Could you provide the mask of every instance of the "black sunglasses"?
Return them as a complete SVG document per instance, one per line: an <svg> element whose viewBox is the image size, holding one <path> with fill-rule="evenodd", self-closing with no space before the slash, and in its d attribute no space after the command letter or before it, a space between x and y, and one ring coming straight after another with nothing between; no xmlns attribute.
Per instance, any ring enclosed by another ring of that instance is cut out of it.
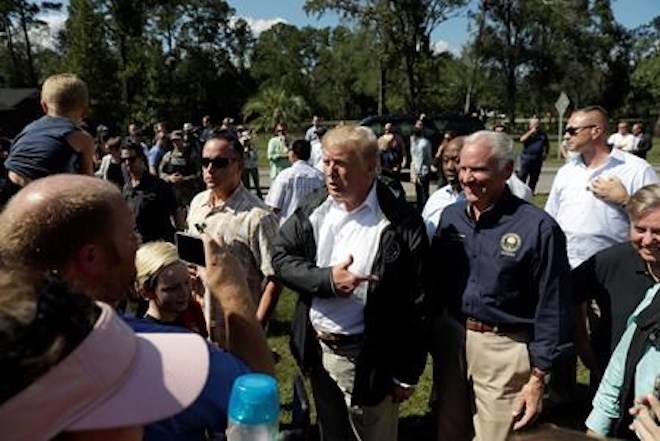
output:
<svg viewBox="0 0 660 441"><path fill-rule="evenodd" d="M583 129L596 127L596 125L586 125L588 126L572 127L566 127L564 131L565 134L569 134L570 136L574 136L578 133Z"/></svg>
<svg viewBox="0 0 660 441"><path fill-rule="evenodd" d="M221 169L226 167L232 162L237 160L237 158L233 158L221 157L213 158L201 157L201 164L203 168L207 168L210 164L216 169Z"/></svg>
<svg viewBox="0 0 660 441"><path fill-rule="evenodd" d="M137 158L137 156L127 156L129 157L125 157L121 158L121 161L124 162L134 162Z"/></svg>

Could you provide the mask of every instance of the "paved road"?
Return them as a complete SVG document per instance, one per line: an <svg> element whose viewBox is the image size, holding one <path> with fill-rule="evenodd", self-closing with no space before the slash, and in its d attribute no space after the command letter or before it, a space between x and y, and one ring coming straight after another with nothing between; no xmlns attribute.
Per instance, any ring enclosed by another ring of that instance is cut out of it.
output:
<svg viewBox="0 0 660 441"><path fill-rule="evenodd" d="M555 175L560 166L557 165L552 165L548 166L544 166L536 189L536 194L546 194L550 192L551 186ZM260 168L260 185L265 189L270 185L270 179L268 169L264 168ZM403 184L409 200L414 200L414 186L408 182L404 182ZM660 165L654 164L655 171L660 175ZM433 183L429 192L433 193L437 188ZM264 190L264 194L268 191Z"/></svg>

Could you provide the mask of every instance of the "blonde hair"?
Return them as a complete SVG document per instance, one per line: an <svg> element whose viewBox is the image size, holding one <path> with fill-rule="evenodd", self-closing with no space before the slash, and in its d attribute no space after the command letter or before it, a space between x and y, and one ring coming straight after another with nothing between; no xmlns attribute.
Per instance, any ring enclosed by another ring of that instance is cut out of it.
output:
<svg viewBox="0 0 660 441"><path fill-rule="evenodd" d="M324 149L338 147L348 147L353 151L358 154L364 165L373 163L375 168L379 164L378 157L378 141L372 130L366 127L350 125L341 125L330 130L323 136L322 143Z"/></svg>
<svg viewBox="0 0 660 441"><path fill-rule="evenodd" d="M41 93L41 101L47 104L48 108L54 113L60 115L66 115L72 112L85 110L89 104L89 97L87 84L74 74L68 73L63 73L50 76L43 82Z"/></svg>
<svg viewBox="0 0 660 441"><path fill-rule="evenodd" d="M660 208L660 184L651 184L643 187L636 191L630 198L626 205L626 209L630 218L633 219L638 219L648 211Z"/></svg>
<svg viewBox="0 0 660 441"><path fill-rule="evenodd" d="M136 279L139 289L154 289L156 278L163 269L175 263L180 262L176 246L170 243L161 241L147 243L139 248L136 254L135 260L136 272Z"/></svg>

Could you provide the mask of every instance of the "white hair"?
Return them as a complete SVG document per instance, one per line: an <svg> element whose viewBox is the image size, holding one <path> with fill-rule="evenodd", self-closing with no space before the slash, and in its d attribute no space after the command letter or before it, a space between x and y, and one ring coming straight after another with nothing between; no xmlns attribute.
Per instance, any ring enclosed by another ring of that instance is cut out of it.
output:
<svg viewBox="0 0 660 441"><path fill-rule="evenodd" d="M484 141L491 149L493 156L497 159L499 171L503 170L507 164L514 162L516 156L513 147L513 141L506 133L482 130L474 133L465 138L464 145L473 144Z"/></svg>

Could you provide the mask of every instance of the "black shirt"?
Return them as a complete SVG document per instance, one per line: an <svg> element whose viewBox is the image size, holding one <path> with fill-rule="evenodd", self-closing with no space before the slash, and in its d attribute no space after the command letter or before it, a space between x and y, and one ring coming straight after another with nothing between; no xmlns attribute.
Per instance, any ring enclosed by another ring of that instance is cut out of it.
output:
<svg viewBox="0 0 660 441"><path fill-rule="evenodd" d="M506 187L504 193L492 208L482 214L476 223L468 213L468 201L461 201L447 207L443 213L432 246L432 260L429 265L434 273L430 302L436 311L445 307L457 318L468 316L492 325L515 327L528 330L531 336L529 347L532 365L544 370L549 369L557 358L572 347L572 295L565 237L557 223L546 212L512 195Z"/></svg>
<svg viewBox="0 0 660 441"><path fill-rule="evenodd" d="M138 185L134 188L129 180L124 186L123 191L124 198L134 214L138 231L142 237L143 242L162 240L173 242L175 230L170 217L175 215L178 205L173 192L171 186L162 180L147 173L144 173Z"/></svg>
<svg viewBox="0 0 660 441"><path fill-rule="evenodd" d="M594 299L598 305L602 315L597 325L591 329L591 342L600 366L604 369L611 355L619 341L627 326L627 319L644 297L645 293L655 282L646 269L646 265L630 242L615 245L599 252L574 269L572 273L576 301L579 303Z"/></svg>

